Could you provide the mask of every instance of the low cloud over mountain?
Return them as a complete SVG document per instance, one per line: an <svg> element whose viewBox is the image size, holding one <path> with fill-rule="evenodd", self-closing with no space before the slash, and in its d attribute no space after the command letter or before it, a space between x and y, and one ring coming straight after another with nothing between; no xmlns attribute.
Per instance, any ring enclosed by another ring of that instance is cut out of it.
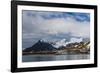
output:
<svg viewBox="0 0 100 73"><path fill-rule="evenodd" d="M23 28L22 31L23 31L22 33L23 37L22 35L22 40L23 48L26 48L31 46L36 43L39 39L43 39L47 40L56 41L58 40L59 41L63 39L64 37L66 40L70 40L73 36L73 38L76 37L89 38L90 36L90 15L89 13L85 13L71 12L55 12L51 11L53 12L39 11L33 11L23 10L22 15L22 24Z"/></svg>

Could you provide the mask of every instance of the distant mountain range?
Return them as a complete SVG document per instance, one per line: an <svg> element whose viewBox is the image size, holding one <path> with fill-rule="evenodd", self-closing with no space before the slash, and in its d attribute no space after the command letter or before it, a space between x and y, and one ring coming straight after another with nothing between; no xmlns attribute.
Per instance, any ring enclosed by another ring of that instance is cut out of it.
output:
<svg viewBox="0 0 100 73"><path fill-rule="evenodd" d="M90 39L77 38L71 38L70 41L68 41L65 39L63 39L59 41L53 42L49 42L45 40L40 40L32 46L23 50L23 52L30 52L35 51L33 52L37 52L41 51L39 52L44 51L53 51L61 49L61 47L65 47L69 44L74 43L78 43L88 41Z"/></svg>
<svg viewBox="0 0 100 73"><path fill-rule="evenodd" d="M58 48L62 46L66 46L68 44L72 43L76 43L77 42L78 43L83 41L83 39L81 38L71 38L70 41L68 41L65 39L63 39L59 41L55 42L56 43L52 45L57 48Z"/></svg>

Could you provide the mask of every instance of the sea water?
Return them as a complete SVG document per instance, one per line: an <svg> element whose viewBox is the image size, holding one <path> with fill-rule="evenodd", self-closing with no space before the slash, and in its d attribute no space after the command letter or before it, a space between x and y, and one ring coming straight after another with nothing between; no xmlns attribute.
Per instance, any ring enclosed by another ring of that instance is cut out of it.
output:
<svg viewBox="0 0 100 73"><path fill-rule="evenodd" d="M22 58L22 62L33 62L46 61L53 61L66 60L76 60L89 59L90 58L90 54L69 54L65 55L23 55Z"/></svg>

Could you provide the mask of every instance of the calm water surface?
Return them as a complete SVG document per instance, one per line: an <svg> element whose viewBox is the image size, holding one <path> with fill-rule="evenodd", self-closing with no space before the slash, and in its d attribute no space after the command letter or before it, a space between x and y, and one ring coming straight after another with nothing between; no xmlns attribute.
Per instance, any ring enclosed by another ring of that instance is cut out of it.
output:
<svg viewBox="0 0 100 73"><path fill-rule="evenodd" d="M26 55L22 56L22 61L25 62L33 62L46 61L51 61L64 60L75 60L88 59L90 58L90 55L88 54L77 54L73 55Z"/></svg>

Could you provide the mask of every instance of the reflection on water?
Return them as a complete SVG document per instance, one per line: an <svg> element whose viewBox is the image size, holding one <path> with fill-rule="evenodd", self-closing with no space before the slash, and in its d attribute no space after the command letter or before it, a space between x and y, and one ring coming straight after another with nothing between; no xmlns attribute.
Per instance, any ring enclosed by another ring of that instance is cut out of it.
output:
<svg viewBox="0 0 100 73"><path fill-rule="evenodd" d="M33 62L46 61L51 61L64 60L75 60L88 59L90 58L90 55L88 54L77 54L79 55L76 54L74 55L26 55L22 56L22 62Z"/></svg>

